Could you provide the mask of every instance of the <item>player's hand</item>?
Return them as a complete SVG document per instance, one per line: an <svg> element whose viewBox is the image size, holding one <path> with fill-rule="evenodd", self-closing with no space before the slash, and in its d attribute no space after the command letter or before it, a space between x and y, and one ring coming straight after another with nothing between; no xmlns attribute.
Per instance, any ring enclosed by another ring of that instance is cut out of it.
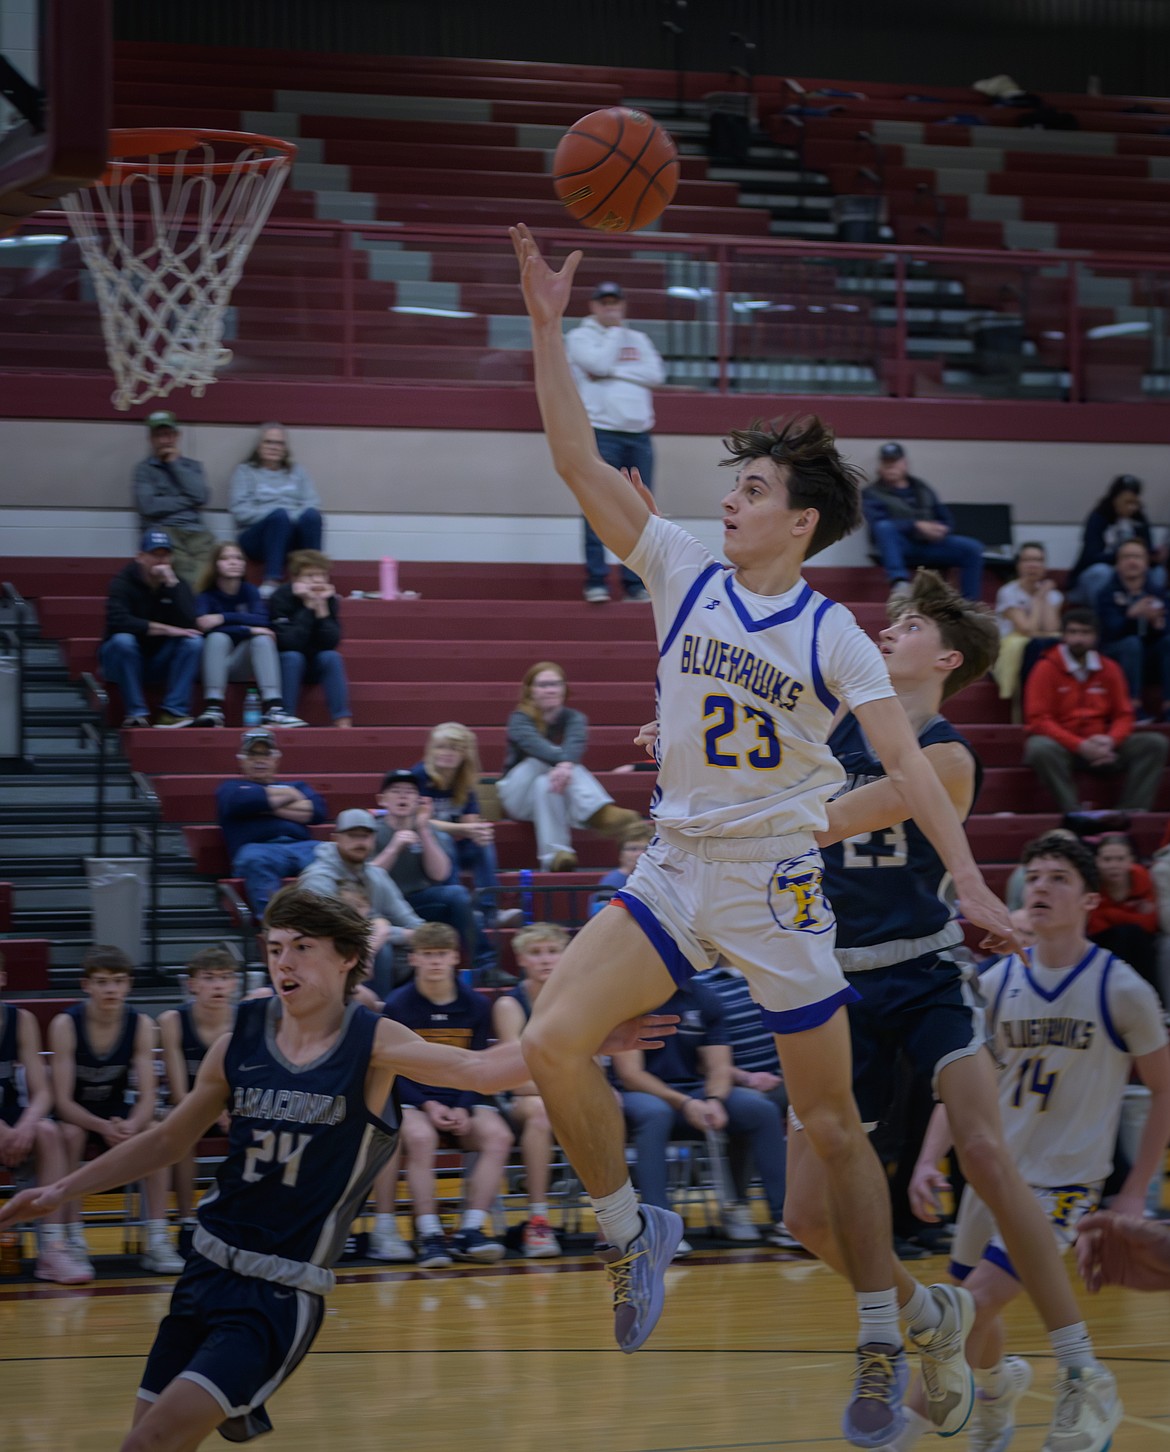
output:
<svg viewBox="0 0 1170 1452"><path fill-rule="evenodd" d="M980 941L980 949L998 954L1017 951L1020 946L1015 936L1010 914L1005 906L981 878L968 888L964 888L959 896L962 914L966 919L985 930L984 936Z"/></svg>
<svg viewBox="0 0 1170 1452"><path fill-rule="evenodd" d="M951 1190L950 1180L934 1165L916 1167L910 1181L907 1192L910 1207L915 1217L929 1224L938 1223L941 1217L941 1195Z"/></svg>
<svg viewBox="0 0 1170 1452"><path fill-rule="evenodd" d="M1088 1290L1094 1294L1106 1285L1119 1285L1139 1290L1170 1289L1170 1227L1163 1223L1134 1216L1118 1216L1108 1211L1099 1211L1088 1216L1078 1223L1076 1247L1078 1268Z"/></svg>
<svg viewBox="0 0 1170 1452"><path fill-rule="evenodd" d="M0 1207L0 1230L8 1225L19 1224L27 1220L39 1218L52 1213L69 1198L59 1184L31 1188L20 1192Z"/></svg>
<svg viewBox="0 0 1170 1452"><path fill-rule="evenodd" d="M600 1054L609 1055L635 1050L648 1050L662 1047L664 1039L676 1034L679 1015L647 1014L619 1023L610 1033L597 1050Z"/></svg>
<svg viewBox="0 0 1170 1452"><path fill-rule="evenodd" d="M659 723L656 719L642 725L634 739L634 744L643 747L647 755L654 759L657 740L659 732Z"/></svg>
<svg viewBox="0 0 1170 1452"><path fill-rule="evenodd" d="M231 1113L225 1110L215 1121L215 1128L219 1130L222 1134L226 1135L230 1132L231 1124Z"/></svg>
<svg viewBox="0 0 1170 1452"><path fill-rule="evenodd" d="M642 480L640 472L636 467L630 468L623 467L620 471L622 475L631 485L651 514L657 516L661 514L652 493Z"/></svg>
<svg viewBox="0 0 1170 1452"><path fill-rule="evenodd" d="M528 227L523 223L508 229L519 265L521 287L527 311L535 324L557 324L566 312L576 271L584 255L579 249L569 255L559 271L554 272L542 256Z"/></svg>

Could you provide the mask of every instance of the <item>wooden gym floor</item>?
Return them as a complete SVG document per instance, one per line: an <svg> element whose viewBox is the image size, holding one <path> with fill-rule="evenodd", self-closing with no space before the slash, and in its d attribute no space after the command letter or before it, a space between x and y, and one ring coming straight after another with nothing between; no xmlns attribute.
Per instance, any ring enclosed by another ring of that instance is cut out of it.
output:
<svg viewBox="0 0 1170 1452"><path fill-rule="evenodd" d="M606 1288L597 1263L588 1257L429 1272L392 1268L344 1269L315 1350L269 1405L277 1431L261 1445L273 1452L385 1452L386 1447L422 1452L769 1452L842 1446L838 1423L852 1363L852 1305L842 1284L818 1263L774 1251L702 1251L670 1271L666 1312L648 1348L629 1358L611 1349ZM139 1372L170 1292L165 1282L136 1278L75 1290L16 1284L0 1288L0 1447L5 1452L111 1452L127 1426ZM1118 1377L1127 1413L1114 1441L1120 1452L1170 1452L1170 1296L1111 1291L1083 1303L1099 1349ZM1033 1359L1037 1378L1023 1401L1014 1450L1038 1452L1050 1418L1053 1368L1044 1337L1027 1302L1020 1301L1009 1322L1009 1349ZM921 1280L942 1278L945 1263L933 1259L911 1267Z"/></svg>

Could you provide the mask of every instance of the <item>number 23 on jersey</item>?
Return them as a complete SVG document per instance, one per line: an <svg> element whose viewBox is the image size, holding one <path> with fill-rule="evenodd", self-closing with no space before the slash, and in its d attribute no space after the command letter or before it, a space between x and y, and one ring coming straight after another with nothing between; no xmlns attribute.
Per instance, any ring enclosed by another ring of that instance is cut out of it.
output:
<svg viewBox="0 0 1170 1452"><path fill-rule="evenodd" d="M740 769L741 759L754 770L770 770L779 767L783 758L783 752L772 717L761 709L739 703L726 694L708 694L704 700L704 721L709 723L704 732L707 764L720 769Z"/></svg>

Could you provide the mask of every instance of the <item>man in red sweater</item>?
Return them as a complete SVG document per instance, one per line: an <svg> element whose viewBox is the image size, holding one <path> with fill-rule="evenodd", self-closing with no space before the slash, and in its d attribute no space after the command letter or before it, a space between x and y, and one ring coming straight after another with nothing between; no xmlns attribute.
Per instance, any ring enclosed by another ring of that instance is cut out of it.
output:
<svg viewBox="0 0 1170 1452"><path fill-rule="evenodd" d="M1117 664L1097 653L1097 623L1091 611L1073 608L1065 615L1061 643L1045 653L1029 675L1025 688L1024 713L1029 735L1025 744L1025 758L1065 812L1078 810L1081 805L1073 773L1077 769L1103 774L1126 773L1119 808L1150 810L1167 754L1167 740L1154 732L1134 732L1134 715L1123 673Z"/></svg>

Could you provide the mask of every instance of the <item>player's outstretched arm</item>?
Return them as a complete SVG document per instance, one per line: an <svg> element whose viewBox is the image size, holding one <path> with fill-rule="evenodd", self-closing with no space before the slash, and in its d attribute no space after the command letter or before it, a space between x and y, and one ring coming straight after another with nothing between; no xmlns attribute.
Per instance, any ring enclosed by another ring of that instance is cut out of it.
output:
<svg viewBox="0 0 1170 1452"><path fill-rule="evenodd" d="M826 831L816 834L817 845L822 848L852 837L879 831L905 820L908 814L906 804L898 787L887 778L881 778L834 799L827 806L828 827ZM974 794L975 768L970 752L958 742L944 742L925 747L923 755L938 777L960 819L965 817L971 806Z"/></svg>
<svg viewBox="0 0 1170 1452"><path fill-rule="evenodd" d="M382 1019L376 1032L372 1064L420 1082L456 1088L489 1095L526 1083L532 1078L518 1041L499 1043L485 1050L465 1050L426 1041L395 1020ZM675 1034L678 1015L647 1014L618 1025L597 1049L598 1053L612 1054L634 1049L660 1048L665 1037Z"/></svg>
<svg viewBox="0 0 1170 1452"><path fill-rule="evenodd" d="M1086 1216L1078 1225L1076 1248L1078 1267L1088 1290L1094 1294L1106 1285L1118 1285L1140 1290L1170 1290L1170 1225L1134 1216L1117 1216L1105 1210Z"/></svg>
<svg viewBox="0 0 1170 1452"><path fill-rule="evenodd" d="M602 461L564 349L562 322L570 298L573 278L583 254L574 252L555 273L541 255L528 228L522 224L508 229L519 264L522 293L531 319L536 394L555 469L575 495L586 517L604 543L623 559L632 551L644 528L648 514L647 506L616 470Z"/></svg>
<svg viewBox="0 0 1170 1452"><path fill-rule="evenodd" d="M939 855L952 876L965 918L985 929L990 943L1000 950L1015 943L1007 908L988 888L973 857L961 823L943 785L927 761L900 702L894 696L859 704L854 713L877 753L889 779L904 800L907 815L912 816Z"/></svg>
<svg viewBox="0 0 1170 1452"><path fill-rule="evenodd" d="M54 1184L22 1191L0 1209L0 1227L49 1214L67 1201L136 1181L183 1158L227 1107L229 1090L224 1073L224 1056L230 1036L225 1034L207 1053L193 1089L167 1117L136 1137L128 1139Z"/></svg>

